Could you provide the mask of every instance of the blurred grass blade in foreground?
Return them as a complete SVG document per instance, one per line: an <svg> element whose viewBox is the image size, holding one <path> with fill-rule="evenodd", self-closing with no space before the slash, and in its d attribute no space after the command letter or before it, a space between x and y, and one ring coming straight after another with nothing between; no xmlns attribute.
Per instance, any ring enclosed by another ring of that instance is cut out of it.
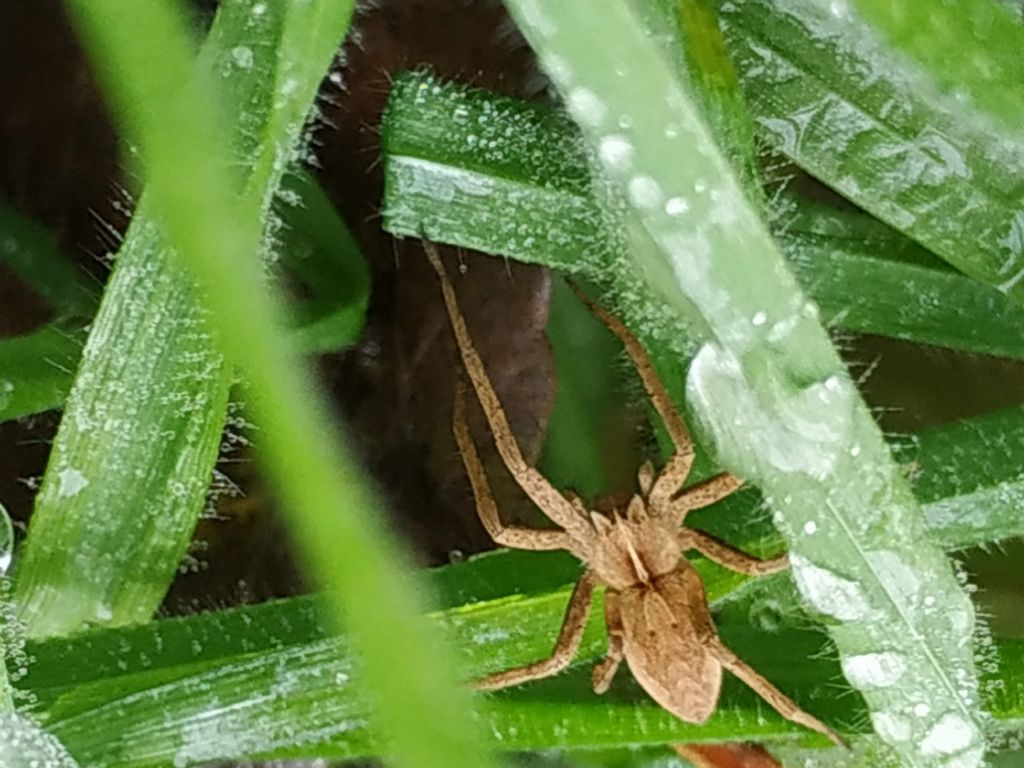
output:
<svg viewBox="0 0 1024 768"><path fill-rule="evenodd" d="M452 654L422 614L426 600L407 560L382 526L370 488L355 461L331 430L327 409L283 329L286 314L277 294L268 288L257 253L275 184L296 155L305 117L350 20L354 4L330 1L254 6L264 15L272 8L282 11L279 63L268 95L267 138L257 148L251 176L239 199L221 108L214 82L201 71L191 78L189 40L180 5L155 1L139 7L131 0L77 0L72 6L88 48L128 136L137 143L147 183L147 199L157 211L177 263L198 281L218 343L243 373L252 416L262 431L259 453L279 494L299 555L316 583L331 589L329 603L335 626L345 625L359 661L358 676L374 699L374 717L385 739L381 750L399 765L427 768L484 767L489 763L470 715L467 692L457 689ZM178 731L177 763L204 760L192 750L193 733ZM245 735L258 735L275 724L246 722ZM245 737L234 730L219 731L221 740ZM151 58L154 47L162 54L158 63ZM303 741L305 734L291 733L292 740ZM295 683L280 681L278 692Z"/></svg>

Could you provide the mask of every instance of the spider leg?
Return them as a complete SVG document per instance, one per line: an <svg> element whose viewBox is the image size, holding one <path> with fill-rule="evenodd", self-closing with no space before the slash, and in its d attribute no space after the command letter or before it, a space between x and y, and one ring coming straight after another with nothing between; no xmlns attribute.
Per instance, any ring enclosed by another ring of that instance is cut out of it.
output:
<svg viewBox="0 0 1024 768"><path fill-rule="evenodd" d="M687 512L708 506L728 496L740 488L744 484L743 480L728 473L722 473L699 483L676 494L675 498L671 502L670 517L675 520L676 525L681 524Z"/></svg>
<svg viewBox="0 0 1024 768"><path fill-rule="evenodd" d="M708 650L723 666L752 689L784 718L823 734L839 746L848 746L844 739L834 730L802 709L793 701L726 647L717 636L713 636L708 643Z"/></svg>
<svg viewBox="0 0 1024 768"><path fill-rule="evenodd" d="M624 657L624 634L618 600L618 595L610 589L605 593L605 612L609 638L609 645L606 657L593 668L592 680L594 693L601 694L607 691Z"/></svg>
<svg viewBox="0 0 1024 768"><path fill-rule="evenodd" d="M716 563L741 574L756 576L780 572L789 567L788 553L769 559L757 558L731 546L708 533L692 529L685 529L679 532L679 541L682 549L695 549Z"/></svg>
<svg viewBox="0 0 1024 768"><path fill-rule="evenodd" d="M497 450L513 477L528 496L553 522L580 538L588 538L591 533L590 523L579 515L575 507L537 470L526 462L516 441L504 411L473 342L458 304L454 289L448 277L438 252L432 243L424 240L423 245L429 261L439 277L446 307L462 360L492 432Z"/></svg>
<svg viewBox="0 0 1024 768"><path fill-rule="evenodd" d="M576 655L586 626L588 613L597 581L596 575L588 570L583 575L575 587L569 602L560 632L550 657L543 660L486 676L474 682L471 686L478 690L495 690L527 682L552 676L565 669Z"/></svg>
<svg viewBox="0 0 1024 768"><path fill-rule="evenodd" d="M500 520L497 507L490 488L485 471L469 431L466 419L466 395L464 381L459 377L456 386L453 414L453 432L471 484L479 518L492 539L501 546L530 550L545 550L566 549L570 547L569 536L562 530L544 530L504 526Z"/></svg>
<svg viewBox="0 0 1024 768"><path fill-rule="evenodd" d="M651 402L661 418L675 446L675 451L654 481L648 496L652 509L657 510L667 505L671 497L679 488L689 473L694 457L694 448L685 423L673 404L667 390L658 375L649 357L639 341L620 320L591 299L574 283L569 280L569 285L576 294L621 342L634 365Z"/></svg>

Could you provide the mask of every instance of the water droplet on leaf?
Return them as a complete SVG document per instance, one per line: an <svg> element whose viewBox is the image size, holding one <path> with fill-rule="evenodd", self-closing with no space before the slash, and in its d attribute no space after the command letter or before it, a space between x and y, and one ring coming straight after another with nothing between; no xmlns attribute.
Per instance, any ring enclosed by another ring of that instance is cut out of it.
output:
<svg viewBox="0 0 1024 768"><path fill-rule="evenodd" d="M14 533L12 524L9 516L4 506L0 502L0 576L4 576L9 569L13 559L14 545Z"/></svg>

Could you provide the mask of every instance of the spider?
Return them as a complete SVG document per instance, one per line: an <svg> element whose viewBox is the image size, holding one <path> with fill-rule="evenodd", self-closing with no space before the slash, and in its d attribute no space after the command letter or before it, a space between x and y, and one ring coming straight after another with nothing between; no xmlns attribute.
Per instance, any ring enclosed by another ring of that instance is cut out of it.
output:
<svg viewBox="0 0 1024 768"><path fill-rule="evenodd" d="M746 575L772 574L788 567L788 554L765 560L749 555L704 532L684 526L687 512L713 504L741 487L742 481L726 472L681 491L694 459L694 449L683 419L672 404L643 347L622 322L573 287L585 304L621 340L674 444L674 451L659 473L646 461L638 471L639 490L625 506L607 512L590 510L574 495L562 495L540 472L525 461L464 321L454 290L435 247L424 240L425 251L440 280L447 311L464 367L488 422L498 453L521 489L559 529L533 529L503 525L466 420L466 386L461 376L457 380L453 414L453 433L470 481L480 521L498 545L526 550L568 550L587 565L574 589L554 648L549 658L483 677L473 684L477 690L495 690L555 675L567 667L578 651L595 589L605 586L605 619L610 640L606 657L593 668L593 690L604 694L624 659L639 683L656 702L682 721L703 724L717 707L723 667L743 681L786 719L824 734L838 744L845 744L835 731L799 707L722 643L713 624L702 580L681 553L693 548L718 564Z"/></svg>

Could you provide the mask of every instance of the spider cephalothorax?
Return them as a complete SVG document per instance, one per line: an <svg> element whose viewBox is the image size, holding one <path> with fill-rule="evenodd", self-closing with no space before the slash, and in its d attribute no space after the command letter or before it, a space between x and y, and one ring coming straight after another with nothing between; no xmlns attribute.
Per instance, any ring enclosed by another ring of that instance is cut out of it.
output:
<svg viewBox="0 0 1024 768"><path fill-rule="evenodd" d="M686 512L709 505L735 491L742 482L725 473L681 491L695 456L687 430L640 343L619 320L576 291L592 310L623 343L676 448L659 473L647 462L639 471L640 492L623 507L608 513L590 510L576 497L562 494L525 461L470 336L442 262L434 247L426 242L426 252L441 281L446 306L462 361L494 436L495 445L509 471L528 496L559 529L533 529L503 526L466 421L466 387L458 380L453 415L453 431L471 483L479 517L492 538L500 545L531 550L568 549L588 566L574 589L553 653L548 659L490 675L474 683L479 689L497 689L556 674L570 664L581 642L594 589L605 586L605 618L609 636L608 653L593 671L594 691L604 693L624 659L639 683L662 706L686 722L703 723L716 708L724 667L745 682L785 717L843 743L832 729L806 712L733 653L719 639L711 617L703 582L681 553L693 548L717 563L741 573L755 575L777 572L789 566L786 555L763 561L734 548L708 534L685 526Z"/></svg>

